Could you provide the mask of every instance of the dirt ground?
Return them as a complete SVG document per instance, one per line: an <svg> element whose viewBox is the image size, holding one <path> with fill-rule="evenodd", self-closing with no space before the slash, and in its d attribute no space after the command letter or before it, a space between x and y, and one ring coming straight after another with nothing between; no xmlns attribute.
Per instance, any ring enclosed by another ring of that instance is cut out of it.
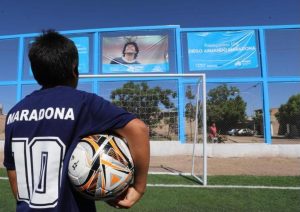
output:
<svg viewBox="0 0 300 212"><path fill-rule="evenodd" d="M208 158L207 165L207 171L208 175L244 175L267 176L300 176L300 158ZM172 156L170 157L151 157L150 166L150 172L191 172L192 156ZM199 157L195 157L195 172L198 173L203 169L203 159Z"/></svg>
<svg viewBox="0 0 300 212"><path fill-rule="evenodd" d="M244 175L267 176L300 176L300 158L208 158L207 165L207 169L208 175ZM150 172L191 172L192 166L192 156L171 156L169 157L151 157L150 162ZM198 174L203 170L203 159L199 157L195 157L195 173ZM0 167L3 167L3 154L0 154Z"/></svg>

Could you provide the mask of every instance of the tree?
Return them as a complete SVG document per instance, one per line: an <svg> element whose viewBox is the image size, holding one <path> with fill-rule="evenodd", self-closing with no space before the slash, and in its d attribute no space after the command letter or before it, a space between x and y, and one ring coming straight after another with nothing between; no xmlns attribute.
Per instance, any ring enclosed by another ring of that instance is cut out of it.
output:
<svg viewBox="0 0 300 212"><path fill-rule="evenodd" d="M280 134L285 134L287 131L287 124L291 125L289 126L294 126L296 127L298 132L300 131L300 94L296 94L298 95L294 95L289 98L286 104L282 104L279 109L279 110L275 115L280 124L281 131ZM291 136L293 135L288 135Z"/></svg>
<svg viewBox="0 0 300 212"><path fill-rule="evenodd" d="M189 121L190 135L192 138L193 134L192 127L192 123L195 119L196 107L191 101L195 99L195 95L193 95L191 85L187 86L187 89L185 93L185 97L186 97L188 101L185 106L185 116L188 120Z"/></svg>
<svg viewBox="0 0 300 212"><path fill-rule="evenodd" d="M246 115L246 103L239 94L239 89L236 87L232 87L228 88L226 84L224 84L212 89L208 93L207 107L207 111L208 123L215 122L219 130L223 133L230 129L234 127L240 122L244 122Z"/></svg>
<svg viewBox="0 0 300 212"><path fill-rule="evenodd" d="M124 83L123 87L112 91L111 96L112 102L117 105L126 109L126 110L135 114L149 126L151 126L151 129L157 127L160 122L163 118L164 110L172 111L176 111L175 104L170 100L177 97L177 93L170 89L163 89L158 86L150 88L146 82L137 83L129 82L125 84Z"/></svg>
<svg viewBox="0 0 300 212"><path fill-rule="evenodd" d="M175 136L178 132L178 113L175 109L175 111L170 111L169 113L170 115L164 117L164 125L165 123L168 127L167 137L166 135L166 137L171 140L172 138L171 133L175 134Z"/></svg>
<svg viewBox="0 0 300 212"><path fill-rule="evenodd" d="M262 135L264 134L263 121L263 110L261 109L257 110L255 110L255 115L252 117L253 119L254 124L255 128L254 130L256 131L257 135Z"/></svg>

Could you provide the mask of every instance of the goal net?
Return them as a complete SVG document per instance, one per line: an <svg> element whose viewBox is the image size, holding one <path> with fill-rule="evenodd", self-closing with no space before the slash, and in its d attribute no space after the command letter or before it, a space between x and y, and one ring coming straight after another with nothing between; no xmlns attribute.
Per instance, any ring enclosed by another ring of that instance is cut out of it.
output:
<svg viewBox="0 0 300 212"><path fill-rule="evenodd" d="M141 74L129 75L123 74L115 75L81 75L80 78L96 78L99 89L99 95L110 101L114 104L121 107L134 114L148 125L150 130L151 146L151 152L150 173L159 174L186 175L191 175L204 185L207 185L206 134L206 83L204 74Z"/></svg>

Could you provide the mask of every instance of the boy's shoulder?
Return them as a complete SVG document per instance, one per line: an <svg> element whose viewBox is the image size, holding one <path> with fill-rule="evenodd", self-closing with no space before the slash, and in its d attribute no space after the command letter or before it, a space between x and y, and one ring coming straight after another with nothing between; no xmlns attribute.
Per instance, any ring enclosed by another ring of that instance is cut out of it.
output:
<svg viewBox="0 0 300 212"><path fill-rule="evenodd" d="M65 98L69 99L73 97L91 97L95 95L92 93L76 89L71 87L65 86L57 86L53 88L52 88L37 90L33 92L24 98L24 100L27 98L35 98L40 97L47 98L55 97L56 99L59 98Z"/></svg>
<svg viewBox="0 0 300 212"><path fill-rule="evenodd" d="M101 98L101 97L89 92L84 91L65 86L57 86L57 87L46 89L36 90L26 96L12 107L9 111L8 114L12 113L21 109L33 107L44 104L60 104L58 103L62 101L65 103L69 102L73 102L75 101L79 103L81 102L88 101L94 98Z"/></svg>

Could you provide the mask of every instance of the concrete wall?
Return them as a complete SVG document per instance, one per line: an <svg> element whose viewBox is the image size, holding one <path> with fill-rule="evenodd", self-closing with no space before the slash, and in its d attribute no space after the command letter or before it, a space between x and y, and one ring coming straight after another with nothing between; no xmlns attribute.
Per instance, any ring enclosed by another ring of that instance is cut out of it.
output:
<svg viewBox="0 0 300 212"><path fill-rule="evenodd" d="M5 136L5 124L6 116L5 115L1 115L0 113L0 140L4 140Z"/></svg>
<svg viewBox="0 0 300 212"><path fill-rule="evenodd" d="M235 157L251 157L255 158L264 157L281 157L296 158L300 158L300 144L273 144L271 145L262 143L258 144L246 143L241 144L207 144L207 156L210 157L224 158ZM176 142L160 141L152 141L151 144L151 156L160 156L183 155L191 155L193 150L193 144L180 144ZM195 150L196 156L203 156L203 149L202 144L197 144Z"/></svg>
<svg viewBox="0 0 300 212"><path fill-rule="evenodd" d="M273 144L271 145L262 143L258 144L244 144L207 144L207 156L210 157L222 158L239 157L251 157L255 158L264 157L279 157L296 158L300 158L300 144ZM193 150L193 144L181 144L175 141L151 141L151 156L161 156L184 155L191 155ZM203 151L202 144L197 144L195 150L196 156L203 156ZM3 155L4 145L4 141L0 141L0 155ZM0 161L1 166L3 161Z"/></svg>

